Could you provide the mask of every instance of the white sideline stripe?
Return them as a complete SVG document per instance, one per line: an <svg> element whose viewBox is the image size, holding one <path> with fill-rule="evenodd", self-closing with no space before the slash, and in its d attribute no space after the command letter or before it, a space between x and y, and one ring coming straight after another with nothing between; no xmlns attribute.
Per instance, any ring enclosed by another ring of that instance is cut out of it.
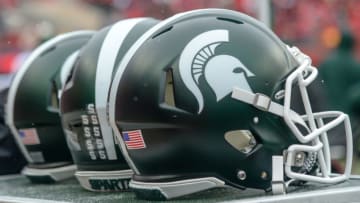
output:
<svg viewBox="0 0 360 203"><path fill-rule="evenodd" d="M46 199L27 198L22 197L4 196L0 196L0 202L3 203L69 203L65 201L44 200Z"/></svg>
<svg viewBox="0 0 360 203"><path fill-rule="evenodd" d="M256 198L251 198L251 197L238 200L223 201L223 203L288 203L286 202L297 203L309 202L326 203L331 202L335 203L342 202L359 202L359 198L358 194L360 193L360 188L358 185L357 187L337 188L325 190L319 190L303 192L291 193L280 195L269 196L269 195Z"/></svg>
<svg viewBox="0 0 360 203"><path fill-rule="evenodd" d="M5 181L11 179L25 177L23 175L19 174L14 174L10 175L0 175L0 181Z"/></svg>
<svg viewBox="0 0 360 203"><path fill-rule="evenodd" d="M111 160L116 160L117 156L115 148L113 132L107 118L107 99L112 79L112 75L115 67L116 58L118 53L118 51L131 30L140 22L145 20L147 18L135 18L137 19L124 20L117 23L112 26L104 40L100 51L97 65L95 81L95 105L98 116L99 121L103 139L108 159Z"/></svg>
<svg viewBox="0 0 360 203"><path fill-rule="evenodd" d="M41 45L33 51L20 68L15 75L9 89L7 102L6 113L6 121L11 131L14 136L17 143L24 156L29 163L32 163L33 161L26 148L23 144L14 123L14 114L13 116L14 108L14 104L17 90L25 74L33 62L35 60L45 51L56 44L60 42L71 38L75 38L83 36L90 36L94 31L76 31L74 32L66 33L53 38Z"/></svg>

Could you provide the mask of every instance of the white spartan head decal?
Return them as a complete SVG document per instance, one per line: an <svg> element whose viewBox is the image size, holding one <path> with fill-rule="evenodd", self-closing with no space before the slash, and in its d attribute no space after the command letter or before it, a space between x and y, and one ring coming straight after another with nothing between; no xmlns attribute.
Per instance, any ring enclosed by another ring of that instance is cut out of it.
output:
<svg viewBox="0 0 360 203"><path fill-rule="evenodd" d="M188 43L182 52L180 57L179 64L180 75L185 85L192 93L196 98L199 106L198 109L198 113L202 112L204 105L204 98L198 86L200 76L204 75L205 79L215 93L217 101L219 101L232 92L234 87L239 87L247 91L253 92L247 81L247 77L254 77L255 75L238 59L229 55L215 55L215 49L222 43L229 42L229 35L228 30L211 30L203 33L197 36Z"/></svg>

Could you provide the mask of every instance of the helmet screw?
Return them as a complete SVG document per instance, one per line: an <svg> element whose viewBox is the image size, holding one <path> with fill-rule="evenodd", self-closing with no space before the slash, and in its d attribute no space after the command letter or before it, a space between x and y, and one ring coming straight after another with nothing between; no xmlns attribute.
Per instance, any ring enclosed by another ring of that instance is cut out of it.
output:
<svg viewBox="0 0 360 203"><path fill-rule="evenodd" d="M242 170L239 170L237 174L238 179L243 180L247 179L246 178L246 172Z"/></svg>
<svg viewBox="0 0 360 203"><path fill-rule="evenodd" d="M295 154L295 166L301 166L303 165L305 160L305 156L304 152L299 152Z"/></svg>
<svg viewBox="0 0 360 203"><path fill-rule="evenodd" d="M264 181L265 180L269 177L268 176L267 172L263 171L261 173L261 177Z"/></svg>
<svg viewBox="0 0 360 203"><path fill-rule="evenodd" d="M259 118L258 117L254 117L253 120L253 121L255 124L259 123Z"/></svg>

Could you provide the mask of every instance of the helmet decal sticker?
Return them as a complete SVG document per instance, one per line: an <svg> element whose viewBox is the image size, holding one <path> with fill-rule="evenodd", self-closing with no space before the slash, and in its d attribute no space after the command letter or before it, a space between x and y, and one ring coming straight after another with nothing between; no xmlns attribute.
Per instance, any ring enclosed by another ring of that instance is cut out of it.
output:
<svg viewBox="0 0 360 203"><path fill-rule="evenodd" d="M146 148L146 144L145 144L141 130L133 130L131 131L123 131L122 133L123 139L126 145L127 149L131 150L134 149L142 149Z"/></svg>
<svg viewBox="0 0 360 203"><path fill-rule="evenodd" d="M40 141L36 128L28 128L26 129L20 129L19 131L19 135L21 139L23 144L26 145L35 145L40 144Z"/></svg>
<svg viewBox="0 0 360 203"><path fill-rule="evenodd" d="M216 55L215 51L218 46L225 42L229 42L229 35L228 30L212 30L203 33L197 36L188 43L182 52L180 57L179 64L180 75L185 85L192 93L195 97L198 103L198 115L203 110L204 104L203 96L199 88L199 80L200 76L204 75L205 79L215 94L217 102L224 98L227 95L232 92L233 87L239 87L251 92L253 92L247 81L247 77L251 77L255 76L239 59L232 56L223 54L221 55Z"/></svg>
<svg viewBox="0 0 360 203"><path fill-rule="evenodd" d="M100 124L98 115L96 112L95 105L93 104L88 104L86 107L86 113L81 115L82 124L83 128L84 136L85 140L86 150L91 160L111 160L107 153L106 152L106 147L104 139L104 135L105 134L100 131Z"/></svg>

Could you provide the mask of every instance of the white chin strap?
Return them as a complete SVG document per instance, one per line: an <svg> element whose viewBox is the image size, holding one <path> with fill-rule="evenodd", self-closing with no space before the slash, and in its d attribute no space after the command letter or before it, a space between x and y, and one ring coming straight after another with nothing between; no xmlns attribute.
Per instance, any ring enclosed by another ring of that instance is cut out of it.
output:
<svg viewBox="0 0 360 203"><path fill-rule="evenodd" d="M348 115L337 111L330 111L313 113L307 91L307 86L313 82L317 75L317 69L311 65L311 60L308 56L304 54L296 47L287 47L288 49L298 61L301 65L288 76L285 83L284 100L284 105L275 102L269 97L260 93L254 93L235 87L233 89L232 98L249 104L263 111L269 112L278 116L282 117L294 135L301 144L294 144L289 146L282 163L285 169L285 175L293 180L309 181L321 183L337 183L345 180L349 178L351 172L353 149L351 125ZM346 162L344 174L335 174L331 173L331 163L330 148L328 140L327 131L328 131L338 126L343 123L344 124L346 144ZM293 170L294 166L300 167L305 164L298 159L305 153L309 154L316 153L316 161L318 168L315 175L300 173ZM292 88L295 82L298 85L306 113L303 116L290 109ZM296 125L300 125L306 129L307 133L303 134ZM273 161L273 164L279 164L279 161ZM283 171L275 172L276 173L283 173ZM283 167L274 167L278 169ZM325 118L328 122L324 122Z"/></svg>

